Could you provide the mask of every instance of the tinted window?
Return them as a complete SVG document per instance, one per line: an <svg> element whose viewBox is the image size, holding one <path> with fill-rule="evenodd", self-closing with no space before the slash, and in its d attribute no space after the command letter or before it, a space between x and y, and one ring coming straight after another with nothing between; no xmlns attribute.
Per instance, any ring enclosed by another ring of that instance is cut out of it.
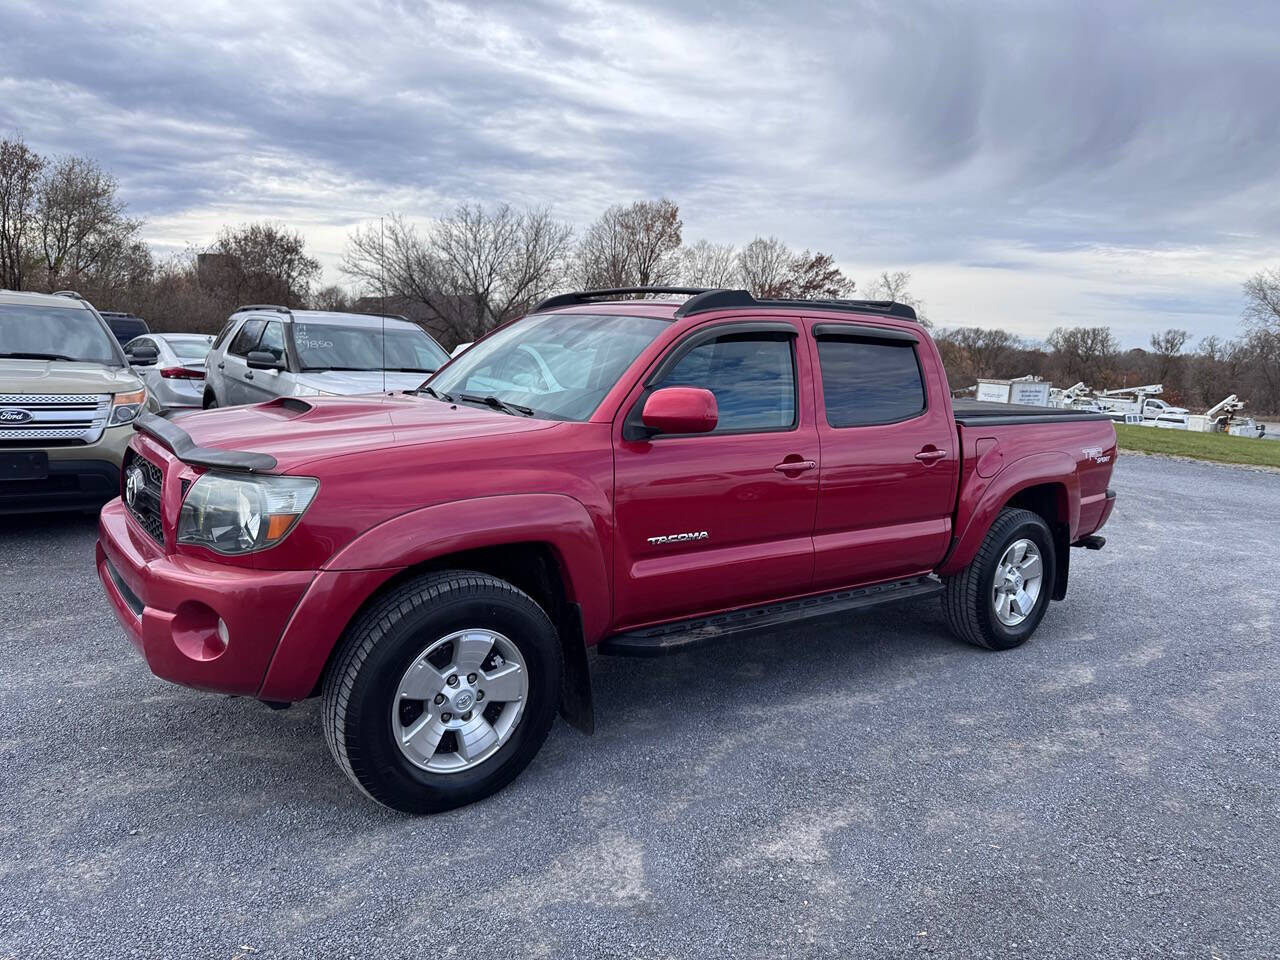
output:
<svg viewBox="0 0 1280 960"><path fill-rule="evenodd" d="M925 409L925 396L914 345L907 343L894 344L852 339L823 339L817 340L828 424L834 427L843 427L900 421L920 414Z"/></svg>
<svg viewBox="0 0 1280 960"><path fill-rule="evenodd" d="M270 352L278 363L284 360L284 337L282 324L278 321L270 321L266 325L256 350Z"/></svg>
<svg viewBox="0 0 1280 960"><path fill-rule="evenodd" d="M266 321L259 319L250 319L245 322L231 343L228 349L230 353L242 356L246 356L250 351L254 349L265 325Z"/></svg>
<svg viewBox="0 0 1280 960"><path fill-rule="evenodd" d="M716 397L719 416L716 432L783 429L789 428L795 424L795 378L792 351L793 337L782 335L730 335L698 346L685 355L655 387L684 386L700 387L710 390Z"/></svg>
<svg viewBox="0 0 1280 960"><path fill-rule="evenodd" d="M107 330L92 311L78 307L53 307L13 304L0 305L0 358L95 361L114 365L119 363L117 348Z"/></svg>
<svg viewBox="0 0 1280 960"><path fill-rule="evenodd" d="M141 334L147 333L149 329L147 324L141 318L106 317L107 322L113 333L122 344Z"/></svg>

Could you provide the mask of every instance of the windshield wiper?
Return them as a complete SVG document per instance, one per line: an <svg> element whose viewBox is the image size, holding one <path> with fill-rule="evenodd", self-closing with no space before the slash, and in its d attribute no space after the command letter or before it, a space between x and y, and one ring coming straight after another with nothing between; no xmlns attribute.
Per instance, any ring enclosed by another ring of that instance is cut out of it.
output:
<svg viewBox="0 0 1280 960"><path fill-rule="evenodd" d="M346 366L310 366L302 368L302 372L378 372L371 368L365 368Z"/></svg>
<svg viewBox="0 0 1280 960"><path fill-rule="evenodd" d="M479 403L510 414L517 414L525 416L533 416L536 412L529 407L504 401L493 395L481 397L463 394L459 398L465 402Z"/></svg>
<svg viewBox="0 0 1280 960"><path fill-rule="evenodd" d="M75 357L60 354L31 352L8 352L0 354L0 358L25 359L38 360L76 361Z"/></svg>
<svg viewBox="0 0 1280 960"><path fill-rule="evenodd" d="M438 391L429 386L422 386L410 392L417 393L425 393L445 402L454 402L454 398L446 392Z"/></svg>
<svg viewBox="0 0 1280 960"><path fill-rule="evenodd" d="M437 368L403 367L397 368L389 367L385 369L389 372L403 372L426 373L430 374L435 372Z"/></svg>

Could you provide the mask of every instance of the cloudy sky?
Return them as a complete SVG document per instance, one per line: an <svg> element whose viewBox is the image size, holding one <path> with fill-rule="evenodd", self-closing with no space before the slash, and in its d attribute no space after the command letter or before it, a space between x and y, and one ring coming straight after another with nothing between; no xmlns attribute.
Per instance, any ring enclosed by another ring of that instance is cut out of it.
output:
<svg viewBox="0 0 1280 960"><path fill-rule="evenodd" d="M485 3L276 0L262 3L0 0L0 136L18 132L38 151L88 153L117 174L132 212L147 219L146 237L161 250L208 242L221 224L270 217L302 229L333 282L347 232L387 210L428 218L463 200L546 205L581 227L612 202L667 195L680 203L687 238L741 243L760 233L831 252L852 276L866 282L882 269L910 269L917 294L940 325L1000 325L1037 338L1056 325L1111 324L1127 345L1139 345L1153 329L1179 325L1201 335L1238 331L1241 280L1262 267L1280 265L1280 3L1275 0L1060 0L896 0L838 3L625 3L554 0Z"/></svg>

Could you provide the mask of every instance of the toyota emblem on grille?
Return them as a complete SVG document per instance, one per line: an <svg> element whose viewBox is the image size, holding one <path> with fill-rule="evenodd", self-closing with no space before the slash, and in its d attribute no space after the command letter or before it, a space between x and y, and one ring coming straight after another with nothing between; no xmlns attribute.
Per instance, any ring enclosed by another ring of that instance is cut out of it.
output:
<svg viewBox="0 0 1280 960"><path fill-rule="evenodd" d="M140 467L135 467L128 472L125 489L125 498L127 503L130 507L134 506L139 492L143 489L145 482L144 474Z"/></svg>
<svg viewBox="0 0 1280 960"><path fill-rule="evenodd" d="M7 424L24 424L30 422L33 418L32 414L26 410L14 408L4 408L0 410L0 423Z"/></svg>

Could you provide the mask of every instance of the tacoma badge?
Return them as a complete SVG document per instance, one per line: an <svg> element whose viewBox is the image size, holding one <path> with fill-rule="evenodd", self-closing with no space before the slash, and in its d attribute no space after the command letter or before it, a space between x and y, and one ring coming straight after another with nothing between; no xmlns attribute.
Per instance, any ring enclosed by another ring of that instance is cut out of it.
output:
<svg viewBox="0 0 1280 960"><path fill-rule="evenodd" d="M660 545L665 544L704 540L708 539L709 535L707 531L700 531L696 532L689 532L663 536L649 537L648 542L653 545Z"/></svg>

